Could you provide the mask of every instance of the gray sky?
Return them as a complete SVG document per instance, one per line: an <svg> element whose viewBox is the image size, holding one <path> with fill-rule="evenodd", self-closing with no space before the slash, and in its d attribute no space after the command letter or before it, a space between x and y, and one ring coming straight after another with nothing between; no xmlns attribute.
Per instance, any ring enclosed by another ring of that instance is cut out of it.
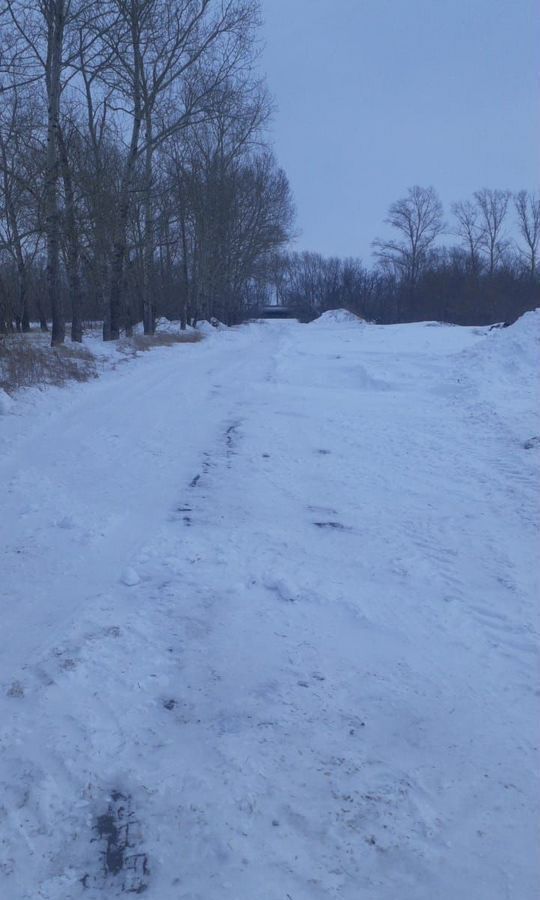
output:
<svg viewBox="0 0 540 900"><path fill-rule="evenodd" d="M337 255L358 255L371 262L370 240L385 229L382 222L389 204L415 183L436 187L448 213L451 201L463 199L480 187L533 188L539 183L540 115L539 97L540 13L537 0L262 0L264 23L262 35L266 45L261 62L278 107L273 126L275 151L290 180L298 209L299 247Z"/></svg>

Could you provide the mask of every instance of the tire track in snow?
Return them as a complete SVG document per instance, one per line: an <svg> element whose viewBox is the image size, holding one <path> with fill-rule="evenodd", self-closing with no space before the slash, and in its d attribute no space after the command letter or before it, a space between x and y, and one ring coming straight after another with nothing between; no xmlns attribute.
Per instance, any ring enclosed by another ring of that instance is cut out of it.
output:
<svg viewBox="0 0 540 900"><path fill-rule="evenodd" d="M147 886L148 862L143 843L144 818L148 811L148 795L136 762L161 744L155 724L145 727L145 713L158 707L167 713L167 686L179 667L178 657L183 645L177 629L182 628L190 641L207 634L206 624L193 616L177 617L177 594L170 595L166 583L143 597L143 608L137 608L138 590L116 587L91 597L87 595L77 616L58 621L55 646L41 649L40 662L23 664L20 679L4 680L6 692L0 699L4 713L0 732L1 770L7 803L0 811L9 827L1 845L0 870L9 877L14 899L34 900L37 890L42 897L99 897L141 892ZM153 390L169 384L174 371L171 365L165 375L157 376L144 394L151 402ZM224 383L250 362L221 366ZM141 398L136 381L127 391L140 408ZM206 473L212 465L212 454L203 455L203 468ZM137 533L131 533L131 553L137 550ZM140 568L144 569L145 552L139 550ZM31 735L39 735L39 746L33 748ZM141 825L141 834L134 840L133 831ZM24 841L30 849L30 858L25 857ZM228 452L233 453L231 431ZM116 761L126 757L124 768ZM218 412L223 415L223 397ZM104 853L105 869L99 859ZM71 428L70 440L77 431Z"/></svg>
<svg viewBox="0 0 540 900"><path fill-rule="evenodd" d="M480 609L506 615L513 629L520 618L523 586L515 578L517 607L505 606L512 594L509 566L492 522L507 486L485 479L491 494L473 493L482 514L481 536L470 518L470 496L485 461L444 409L426 399L423 365L414 359L415 380L423 383L411 411L400 394L343 391L335 355L328 354L325 390L308 390L295 379L296 355L263 337L251 356L233 368L243 386L238 401L227 406L227 380L215 396L220 424L184 467L156 533L128 558L141 577L136 586L111 585L85 604L76 623L62 629L27 685L3 699L13 718L1 737L8 830L1 863L17 900L30 898L103 900L102 880L83 888L81 877L107 878L107 897L123 896L121 872L102 872L109 836L95 832L114 791L128 798L141 829L134 848L149 859L148 897L157 900L253 899L335 900L414 900L474 895L476 900L502 900L515 877L528 889L522 861L533 831L531 793L526 790L527 737L518 748L512 734L526 735L520 710L510 709L500 690L519 677L530 686L528 667L518 670L519 648L503 666L476 638L494 629ZM313 379L320 381L318 345L310 346L309 331L300 331L302 365L318 367ZM312 525L326 519L354 525L353 535ZM431 449L417 437L428 421L436 432ZM227 428L241 422L234 453L227 445ZM437 442L452 448L448 459L437 458ZM334 374L336 387L332 409L326 403Z"/></svg>

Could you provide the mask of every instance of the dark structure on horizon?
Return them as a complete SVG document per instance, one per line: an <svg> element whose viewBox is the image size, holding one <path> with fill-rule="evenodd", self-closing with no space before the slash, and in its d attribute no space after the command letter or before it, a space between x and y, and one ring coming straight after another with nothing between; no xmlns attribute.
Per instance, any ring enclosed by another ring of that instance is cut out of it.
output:
<svg viewBox="0 0 540 900"><path fill-rule="evenodd" d="M296 318L295 313L287 306L279 304L270 304L263 307L261 311L261 317L269 319L283 319Z"/></svg>

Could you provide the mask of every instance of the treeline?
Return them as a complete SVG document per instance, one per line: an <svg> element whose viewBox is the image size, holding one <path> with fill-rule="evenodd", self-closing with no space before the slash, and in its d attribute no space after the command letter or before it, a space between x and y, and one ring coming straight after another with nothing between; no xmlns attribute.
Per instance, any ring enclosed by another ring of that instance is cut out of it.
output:
<svg viewBox="0 0 540 900"><path fill-rule="evenodd" d="M407 196L391 205L385 222L389 225L389 237L373 241L377 265L369 270L357 259L326 258L314 253L282 255L275 279L277 295L282 303L292 308L302 320L308 320L328 309L346 308L368 319L383 323L434 320L465 324L486 324L499 321L513 321L527 310L540 306L540 280L538 266L540 234L540 196L524 191L514 195L507 191L482 189L469 200L452 204L450 223L445 222L442 205L434 189L415 186L408 190ZM440 245L441 236L451 237L452 244Z"/></svg>
<svg viewBox="0 0 540 900"><path fill-rule="evenodd" d="M0 333L29 330L31 320L50 330L53 345L64 342L66 320L70 323L72 340L81 341L85 322L103 322L103 338L114 339L143 321L145 334L153 335L157 317L165 315L185 325L214 317L229 324L257 315L275 295L305 320L329 308L345 307L380 322L438 319L469 324L509 320L540 304L537 257L540 232L540 201L536 194L483 189L467 201L453 204L451 222L446 224L441 203L433 188L414 187L388 211L389 238L374 240L376 266L367 269L359 260L328 259L314 253L288 253L293 222L293 203L287 178L276 161L265 137L272 104L255 68L259 13L257 0L5 0L0 9Z"/></svg>
<svg viewBox="0 0 540 900"><path fill-rule="evenodd" d="M255 70L258 4L251 0L4 0L0 23L0 331L28 330L34 318L44 331L52 321L52 344L64 342L66 320L71 323L71 339L81 341L84 321L102 321L104 339L114 339L143 320L145 334L154 334L156 315L167 315L185 324L215 317L232 324L266 297L269 268L289 238L293 215L290 186L264 139L272 104Z"/></svg>

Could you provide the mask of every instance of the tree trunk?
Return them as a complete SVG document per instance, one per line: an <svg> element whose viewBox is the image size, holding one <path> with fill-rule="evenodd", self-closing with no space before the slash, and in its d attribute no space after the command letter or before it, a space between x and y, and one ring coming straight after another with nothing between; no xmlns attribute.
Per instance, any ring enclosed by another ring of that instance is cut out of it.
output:
<svg viewBox="0 0 540 900"><path fill-rule="evenodd" d="M2 156L5 215L11 231L12 252L15 258L17 269L18 287L17 330L25 333L30 331L27 291L27 273L23 245L21 239L16 204L12 193L13 183L9 175L11 165L8 161L5 143L0 139L0 148Z"/></svg>
<svg viewBox="0 0 540 900"><path fill-rule="evenodd" d="M44 312L42 303L40 295L36 300L36 305L38 313L40 324L40 330L45 333L47 333L49 329L48 327L47 318Z"/></svg>
<svg viewBox="0 0 540 900"><path fill-rule="evenodd" d="M27 279L26 265L23 256L18 261L18 275L19 297L19 306L21 318L21 329L23 333L28 333L30 329L28 302Z"/></svg>
<svg viewBox="0 0 540 900"><path fill-rule="evenodd" d="M103 325L103 340L117 340L120 335L120 320L123 270L123 266L126 247L125 224L127 220L127 210L125 215L121 207L119 227L124 226L122 230L114 244L112 257L109 302Z"/></svg>
<svg viewBox="0 0 540 900"><path fill-rule="evenodd" d="M130 194L137 157L138 138L140 129L140 117L134 120L133 130L130 151L122 183L118 217L116 225L116 237L114 242L111 263L109 302L104 320L103 331L103 340L117 340L120 335L123 289L124 281L124 265L127 247L127 228L130 206Z"/></svg>
<svg viewBox="0 0 540 900"><path fill-rule="evenodd" d="M17 221L15 213L6 194L6 211L10 220L15 257L16 257L18 286L18 304L16 320L17 322L17 330L27 334L30 330L27 283L28 279L26 264Z"/></svg>
<svg viewBox="0 0 540 900"><path fill-rule="evenodd" d="M180 314L180 326L182 331L186 330L188 313L190 306L190 285L187 240L185 216L185 212L183 203L181 198L180 219L180 223L182 243L182 269L184 285L184 289L181 301Z"/></svg>
<svg viewBox="0 0 540 900"><path fill-rule="evenodd" d="M143 256L143 326L145 335L153 335L155 331L155 304L153 287L154 253L154 231L152 185L152 131L151 112L147 110L145 129L146 148L145 153L145 172L144 223Z"/></svg>
<svg viewBox="0 0 540 900"><path fill-rule="evenodd" d="M75 209L75 203L73 185L66 146L62 129L59 125L57 134L58 138L59 159L64 189L65 215L64 220L67 245L67 270L72 314L71 333L71 341L82 343L81 299L81 284L79 264L79 241Z"/></svg>
<svg viewBox="0 0 540 900"><path fill-rule="evenodd" d="M117 340L120 335L121 312L124 264L127 246L127 229L130 207L130 196L139 150L139 139L142 119L140 74L141 70L141 60L138 34L134 28L132 35L134 72L133 79L133 119L131 139L121 187L118 218L116 224L116 234L112 250L109 300L108 309L104 318L103 333L104 340Z"/></svg>
<svg viewBox="0 0 540 900"><path fill-rule="evenodd" d="M46 80L48 109L45 190L44 194L47 249L47 288L52 318L52 329L51 344L55 346L63 343L65 338L65 326L60 288L59 265L60 239L60 214L58 202L58 182L59 170L58 137L60 110L62 56L65 16L64 0L58 0L51 8L48 14L48 38Z"/></svg>

